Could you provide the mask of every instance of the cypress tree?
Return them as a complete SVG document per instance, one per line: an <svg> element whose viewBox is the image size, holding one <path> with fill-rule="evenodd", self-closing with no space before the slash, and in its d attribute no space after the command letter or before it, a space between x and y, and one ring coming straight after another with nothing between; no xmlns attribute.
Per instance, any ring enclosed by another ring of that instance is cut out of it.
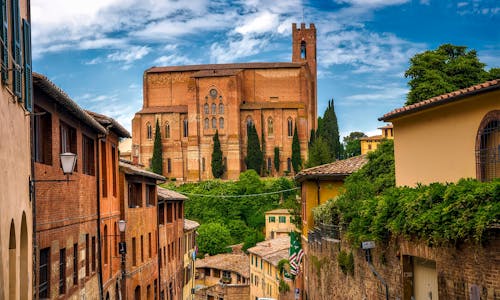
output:
<svg viewBox="0 0 500 300"><path fill-rule="evenodd" d="M247 157L245 158L245 162L248 169L252 169L259 173L262 169L263 157L257 132L254 124L247 125Z"/></svg>
<svg viewBox="0 0 500 300"><path fill-rule="evenodd" d="M340 141L337 119L334 108L334 101L332 98L328 103L328 105L324 113L323 118L318 120L319 121L318 132L318 136L322 137L328 145L329 150L331 157L331 162L339 158L340 158L341 152L342 151Z"/></svg>
<svg viewBox="0 0 500 300"><path fill-rule="evenodd" d="M223 154L221 150L220 142L218 133L217 129L216 132L213 138L213 148L211 165L212 167L212 173L215 179L216 178L221 178L224 172L223 159L222 160Z"/></svg>
<svg viewBox="0 0 500 300"><path fill-rule="evenodd" d="M308 145L309 150L310 149L314 142L316 138L316 133L314 129L311 129L310 133L310 137Z"/></svg>
<svg viewBox="0 0 500 300"><path fill-rule="evenodd" d="M299 172L302 166L302 162L300 150L300 146L297 129L297 124L295 124L293 139L292 144L292 156L291 161L292 159L292 165L295 173Z"/></svg>
<svg viewBox="0 0 500 300"><path fill-rule="evenodd" d="M151 165L152 172L156 173L157 174L163 175L163 165L162 150L162 146L160 128L158 120L156 120L155 136L153 153Z"/></svg>
<svg viewBox="0 0 500 300"><path fill-rule="evenodd" d="M280 167L280 152L279 147L275 147L274 150L274 166L277 173L279 173Z"/></svg>

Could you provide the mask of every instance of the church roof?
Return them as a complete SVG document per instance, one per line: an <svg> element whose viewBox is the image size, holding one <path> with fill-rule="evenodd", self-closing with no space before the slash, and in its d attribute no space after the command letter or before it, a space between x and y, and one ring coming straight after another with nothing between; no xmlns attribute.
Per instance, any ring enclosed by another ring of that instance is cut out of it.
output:
<svg viewBox="0 0 500 300"><path fill-rule="evenodd" d="M299 68L308 64L304 62L276 62L272 63L266 62L253 62L251 63L242 63L220 64L189 65L183 66L176 66L154 67L147 69L146 73L176 72L188 71L219 70L244 69L261 69L294 68Z"/></svg>

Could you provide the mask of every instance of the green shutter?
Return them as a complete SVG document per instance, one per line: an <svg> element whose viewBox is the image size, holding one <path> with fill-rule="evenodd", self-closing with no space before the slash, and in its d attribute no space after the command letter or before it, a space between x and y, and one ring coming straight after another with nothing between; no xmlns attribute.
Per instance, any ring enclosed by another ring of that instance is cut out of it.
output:
<svg viewBox="0 0 500 300"><path fill-rule="evenodd" d="M14 65L13 66L13 80L12 80L14 95L18 97L18 101L22 101L22 85L21 62L21 57L20 34L20 21L19 0L11 0L12 24L12 52Z"/></svg>
<svg viewBox="0 0 500 300"><path fill-rule="evenodd" d="M9 59L8 52L8 26L7 5L6 0L0 0L1 2L1 29L1 34L2 44L0 48L1 53L0 57L2 61L1 64L1 76L4 83L8 80L8 57Z"/></svg>
<svg viewBox="0 0 500 300"><path fill-rule="evenodd" d="M30 25L27 20L23 19L23 50L24 60L23 58L24 64L24 87L25 103L25 107L28 111L32 112L32 74L31 37Z"/></svg>

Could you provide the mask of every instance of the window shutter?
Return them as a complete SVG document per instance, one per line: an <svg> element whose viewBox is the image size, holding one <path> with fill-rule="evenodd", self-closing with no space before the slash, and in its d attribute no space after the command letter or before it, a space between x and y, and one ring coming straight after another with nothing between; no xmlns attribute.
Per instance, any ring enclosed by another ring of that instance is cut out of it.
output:
<svg viewBox="0 0 500 300"><path fill-rule="evenodd" d="M21 63L21 58L20 35L20 21L19 0L11 0L12 22L12 44L13 66L13 81L12 79L14 95L18 97L18 101L22 101L22 86Z"/></svg>
<svg viewBox="0 0 500 300"><path fill-rule="evenodd" d="M1 34L2 44L0 49L1 53L1 76L4 83L8 80L8 57L9 59L8 52L8 24L7 9L7 5L6 0L0 0L1 2L1 29Z"/></svg>
<svg viewBox="0 0 500 300"><path fill-rule="evenodd" d="M33 105L32 96L32 72L31 39L30 23L27 20L23 19L23 47L24 53L23 51L24 57L24 87L25 103L25 107L28 111L32 112L32 103Z"/></svg>

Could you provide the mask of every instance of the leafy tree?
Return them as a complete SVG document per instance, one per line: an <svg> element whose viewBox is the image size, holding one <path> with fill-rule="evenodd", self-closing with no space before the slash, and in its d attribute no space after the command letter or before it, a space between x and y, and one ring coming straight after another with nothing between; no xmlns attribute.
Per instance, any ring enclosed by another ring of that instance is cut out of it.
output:
<svg viewBox="0 0 500 300"><path fill-rule="evenodd" d="M329 151L331 157L330 162L340 158L341 152L341 147L338 126L337 119L334 108L334 101L332 98L328 103L328 105L324 113L323 118L318 118L318 129L317 133L318 137L322 137L328 145Z"/></svg>
<svg viewBox="0 0 500 300"><path fill-rule="evenodd" d="M257 243L263 241L265 237L264 236L261 232L257 231L254 231L246 237L244 241L244 245L242 246L242 250L245 251L250 248L255 246L256 244Z"/></svg>
<svg viewBox="0 0 500 300"><path fill-rule="evenodd" d="M331 157L328 146L324 139L321 137L317 137L319 138L315 139L312 145L309 150L308 160L306 164L307 169L308 168L324 164L331 162Z"/></svg>
<svg viewBox="0 0 500 300"><path fill-rule="evenodd" d="M217 129L216 132L213 138L213 142L212 163L211 161L212 169L212 173L215 179L216 178L221 178L224 172L223 160L222 157L223 155L221 149L219 137Z"/></svg>
<svg viewBox="0 0 500 300"><path fill-rule="evenodd" d="M257 134L255 126L251 124L247 126L247 157L245 158L245 162L248 170L252 169L259 173L261 172L263 161L263 154L260 145L259 138Z"/></svg>
<svg viewBox="0 0 500 300"><path fill-rule="evenodd" d="M367 136L362 132L351 132L348 136L344 137L343 141L345 145L344 157L347 158L359 155L361 154L361 149L360 138L365 137Z"/></svg>
<svg viewBox="0 0 500 300"><path fill-rule="evenodd" d="M295 173L299 172L302 166L302 162L300 150L300 145L299 141L297 128L297 124L295 124L294 133L292 143L292 156L291 161L292 159L292 165Z"/></svg>
<svg viewBox="0 0 500 300"><path fill-rule="evenodd" d="M277 173L279 173L280 167L280 152L279 147L275 147L274 150L274 166Z"/></svg>
<svg viewBox="0 0 500 300"><path fill-rule="evenodd" d="M488 79L489 80L500 79L500 68L492 68L489 70Z"/></svg>
<svg viewBox="0 0 500 300"><path fill-rule="evenodd" d="M155 136L154 145L151 166L152 172L153 172L157 174L163 175L163 165L162 148L161 135L160 128L158 120L156 121Z"/></svg>
<svg viewBox="0 0 500 300"><path fill-rule="evenodd" d="M485 64L479 61L475 50L467 50L467 46L458 46L450 44L443 44L434 50L430 50L417 54L410 59L410 66L405 73L405 77L411 79L408 83L410 90L407 96L406 106L408 105L422 101L432 97L474 85L499 75L498 68L493 68L489 72L484 70Z"/></svg>
<svg viewBox="0 0 500 300"><path fill-rule="evenodd" d="M198 229L197 243L199 247L199 253L202 255L208 253L209 255L213 255L227 252L227 247L231 242L231 238L230 231L224 225L217 223L207 223L199 225L201 226Z"/></svg>

